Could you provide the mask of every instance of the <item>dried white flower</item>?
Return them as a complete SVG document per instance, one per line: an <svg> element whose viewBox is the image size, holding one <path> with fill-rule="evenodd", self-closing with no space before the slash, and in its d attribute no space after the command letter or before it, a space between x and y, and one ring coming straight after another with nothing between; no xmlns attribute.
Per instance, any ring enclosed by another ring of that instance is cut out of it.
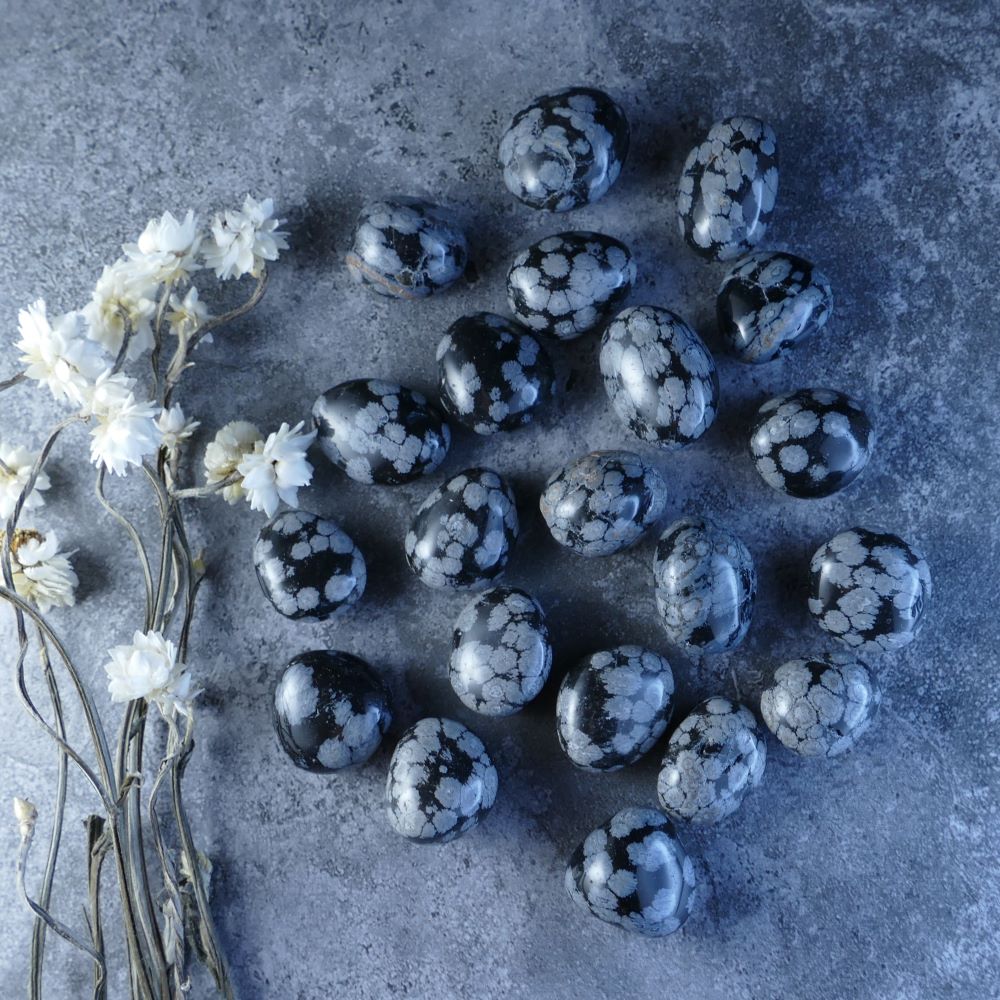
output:
<svg viewBox="0 0 1000 1000"><path fill-rule="evenodd" d="M207 447L204 459L207 483L211 485L228 479L235 474L240 463L258 447L263 447L263 436L259 429L251 423L244 421L234 421L221 428L214 439ZM235 504L246 495L241 481L223 488L222 495L231 504Z"/></svg>
<svg viewBox="0 0 1000 1000"><path fill-rule="evenodd" d="M209 319L209 312L207 308L200 300L197 288L191 286L183 298L172 293L168 302L172 310L165 315L173 335L180 337L189 337ZM211 334L206 334L202 341L210 344L212 340Z"/></svg>
<svg viewBox="0 0 1000 1000"><path fill-rule="evenodd" d="M287 423L282 423L278 431L271 433L265 442L239 464L237 470L243 478L243 488L253 510L263 510L268 517L273 516L281 500L294 507L297 503L298 488L310 484L314 467L306 460L306 450L316 436L316 430L300 434L304 422L300 422L291 429Z"/></svg>
<svg viewBox="0 0 1000 1000"><path fill-rule="evenodd" d="M189 716L193 698L198 694L190 675L177 660L177 646L157 631L144 632L136 631L131 644L112 647L109 651L110 661L104 666L109 680L109 691L113 702L126 702L144 698L156 704L164 715L169 715L176 711Z"/></svg>
<svg viewBox="0 0 1000 1000"><path fill-rule="evenodd" d="M153 346L152 318L155 312L158 284L151 276L148 269L127 258L121 258L113 264L104 268L92 294L91 300L83 308L82 313L87 323L87 337L99 344L114 357L118 356L127 327L131 331L126 357L130 360L136 359Z"/></svg>
<svg viewBox="0 0 1000 1000"><path fill-rule="evenodd" d="M197 254L203 238L199 231L197 216L189 210L182 221L177 220L168 210L158 219L151 219L135 244L124 244L123 249L127 257L145 269L149 275L159 283L171 283L189 278L190 274L199 268Z"/></svg>
<svg viewBox="0 0 1000 1000"><path fill-rule="evenodd" d="M78 578L71 565L68 553L59 552L58 539L54 532L45 535L33 530L19 530L14 534L11 546L11 565L15 592L25 600L34 603L43 614L55 607L74 605Z"/></svg>
<svg viewBox="0 0 1000 1000"><path fill-rule="evenodd" d="M134 380L120 373L112 374L107 370L97 381L88 403L88 411L98 419L91 433L91 461L98 465L103 464L107 470L121 476L126 475L128 465L140 466L145 456L155 454L161 444L161 432L157 420L161 411L153 402L139 402L134 395Z"/></svg>
<svg viewBox="0 0 1000 1000"><path fill-rule="evenodd" d="M8 444L0 440L0 498L0 520L6 520L12 513L19 496L26 485L38 456L22 446ZM45 502L39 491L50 489L50 480L46 473L41 471L36 480L34 489L24 502L22 510L33 510L41 507Z"/></svg>
<svg viewBox="0 0 1000 1000"><path fill-rule="evenodd" d="M174 457L181 443L189 439L200 425L199 421L187 419L180 404L175 404L168 409L162 409L156 423L161 435L162 446L166 448L168 455Z"/></svg>
<svg viewBox="0 0 1000 1000"><path fill-rule="evenodd" d="M37 809L34 804L27 800L15 796L13 803L14 814L18 824L20 837L23 842L32 836L37 820Z"/></svg>
<svg viewBox="0 0 1000 1000"><path fill-rule="evenodd" d="M274 201L269 198L259 202L247 194L241 210L228 210L215 216L211 224L212 242L204 252L205 266L212 268L220 279L238 278L248 273L255 277L259 276L265 261L277 260L280 250L288 248L287 233L277 228L284 220L273 219Z"/></svg>

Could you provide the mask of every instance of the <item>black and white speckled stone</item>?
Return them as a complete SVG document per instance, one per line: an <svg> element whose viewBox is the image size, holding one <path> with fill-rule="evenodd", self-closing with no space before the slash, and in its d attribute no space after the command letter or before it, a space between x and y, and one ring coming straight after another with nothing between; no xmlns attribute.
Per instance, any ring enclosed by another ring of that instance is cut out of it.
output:
<svg viewBox="0 0 1000 1000"><path fill-rule="evenodd" d="M365 661L349 653L329 650L301 653L289 662L276 686L273 701L274 726L281 746L298 767L317 772L329 772L365 762L374 753L391 724L389 689Z"/></svg>
<svg viewBox="0 0 1000 1000"><path fill-rule="evenodd" d="M448 211L421 199L395 198L367 203L361 211L355 229L352 248L345 259L353 280L384 296L411 300L424 298L453 284L464 274L469 258L468 244L464 233Z"/></svg>
<svg viewBox="0 0 1000 1000"><path fill-rule="evenodd" d="M448 451L451 436L450 427L438 409L421 393L392 382L374 379L355 379L333 386L316 400L312 411L318 442L326 456L352 479L364 483L393 484L405 483L435 471L443 461Z"/></svg>
<svg viewBox="0 0 1000 1000"><path fill-rule="evenodd" d="M405 538L404 549L409 566L426 585L436 588L468 588L483 585L497 577L505 568L518 534L519 527L514 495L509 485L493 470L472 467L460 473L432 492L418 509Z"/></svg>
<svg viewBox="0 0 1000 1000"><path fill-rule="evenodd" d="M661 620L671 642L691 654L709 654L727 652L742 643L750 626L757 585L756 569L750 552L738 537L705 518L690 517L681 519L668 526L659 539L654 556L654 584L656 601Z"/></svg>
<svg viewBox="0 0 1000 1000"><path fill-rule="evenodd" d="M386 790L389 819L394 831L417 842L447 842L472 829L494 804L498 786L498 774L482 741L464 725L445 718L424 718L409 728L402 736L393 753L389 767Z"/></svg>
<svg viewBox="0 0 1000 1000"><path fill-rule="evenodd" d="M714 824L730 816L740 805L748 792L761 782L766 762L766 746L753 713L745 706L721 697L713 697L700 704L685 718L671 735L658 777L657 790L660 804L671 817L698 825Z"/></svg>
<svg viewBox="0 0 1000 1000"><path fill-rule="evenodd" d="M591 832L571 857L565 876L565 885L570 897L600 919L629 931L652 937L665 936L678 930L691 914L696 898L696 880L694 867L669 820L656 809L631 807L620 811L603 826Z"/></svg>
<svg viewBox="0 0 1000 1000"><path fill-rule="evenodd" d="M452 324L438 345L437 356L442 404L450 416L481 435L519 428L531 422L536 412L554 393L555 375L549 355L536 338L519 324L493 313L479 312L461 317Z"/></svg>
<svg viewBox="0 0 1000 1000"><path fill-rule="evenodd" d="M838 534L816 552L811 561L811 584L808 607L820 626L859 655L873 657L905 647L918 634L932 589L930 570L924 557L898 536L857 527Z"/></svg>
<svg viewBox="0 0 1000 1000"><path fill-rule="evenodd" d="M821 330L832 313L833 298L829 280L809 262L800 257L785 252L757 252L736 264L723 281L717 299L717 317L721 334L738 360L756 364L772 361Z"/></svg>
<svg viewBox="0 0 1000 1000"><path fill-rule="evenodd" d="M864 664L844 654L793 660L780 665L760 697L761 714L766 725L785 747L804 757L835 757L850 750L871 726L881 701L881 688L876 678Z"/></svg>
<svg viewBox="0 0 1000 1000"><path fill-rule="evenodd" d="M687 243L702 256L721 261L731 260L747 252L763 239L773 211L778 188L778 161L777 138L771 126L752 116L733 116L722 120L711 127L704 141L693 149L685 162L678 190L677 209L680 231Z"/></svg>
<svg viewBox="0 0 1000 1000"><path fill-rule="evenodd" d="M839 391L825 388L809 388L787 393L769 400L761 406L751 430L750 451L758 471L766 483L778 491L803 499L827 497L850 485L865 468L875 443L875 435L864 409L858 401Z"/></svg>
<svg viewBox="0 0 1000 1000"><path fill-rule="evenodd" d="M506 716L516 713L539 694L549 675L553 653L544 613L538 602L523 590L507 587L495 587L479 595L467 604L455 623L449 669L451 685L462 702L473 711L490 716Z"/></svg>
<svg viewBox="0 0 1000 1000"><path fill-rule="evenodd" d="M605 556L619 551L635 543L659 518L665 509L667 494L666 485L658 472L635 453L624 451L601 451L587 454L573 461L550 477L540 499L541 512L554 540L584 556Z"/></svg>
<svg viewBox="0 0 1000 1000"><path fill-rule="evenodd" d="M500 140L499 159L505 185L514 196L533 208L562 212L596 201L604 195L618 177L628 152L630 131L624 112L607 93L593 88L573 87L539 97L515 116Z"/></svg>
<svg viewBox="0 0 1000 1000"><path fill-rule="evenodd" d="M615 771L637 761L651 749L666 729L671 711L674 682L670 665L661 655L638 646L626 645L595 653L583 659L565 675L559 689L556 710L558 739L564 751L577 766L589 771Z"/></svg>
<svg viewBox="0 0 1000 1000"><path fill-rule="evenodd" d="M523 250L516 256L507 274L507 299L514 316L532 330L564 340L572 340L590 331L606 319L621 305L635 282L636 268L631 252L625 244L612 237L590 231L569 231L546 237Z"/></svg>
<svg viewBox="0 0 1000 1000"><path fill-rule="evenodd" d="M303 510L290 510L279 513L260 530L253 549L253 561L260 585L273 606L282 614L293 619L322 620L345 610L357 602L364 592L367 576L364 557L353 541L336 523Z"/></svg>
<svg viewBox="0 0 1000 1000"><path fill-rule="evenodd" d="M619 418L642 440L669 448L685 445L697 439L710 427L716 416L719 394L719 384L714 360L700 338L680 317L665 309L649 306L625 308L612 322L603 333L600 366L606 391Z"/></svg>

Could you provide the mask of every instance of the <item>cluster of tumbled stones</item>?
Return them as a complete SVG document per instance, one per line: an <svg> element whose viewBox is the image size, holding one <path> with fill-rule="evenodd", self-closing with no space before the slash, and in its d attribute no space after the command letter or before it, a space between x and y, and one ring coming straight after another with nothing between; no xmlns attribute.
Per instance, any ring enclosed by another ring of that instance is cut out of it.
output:
<svg viewBox="0 0 1000 1000"><path fill-rule="evenodd" d="M695 331L675 312L646 304L621 309L636 280L636 261L623 241L588 229L547 234L514 256L505 288L512 318L481 311L456 318L437 347L439 402L396 382L356 378L327 389L312 408L319 445L336 468L360 483L395 486L434 474L448 455L452 421L482 435L512 431L534 420L558 382L549 349L603 327L599 363L611 409L638 440L667 450L690 444L711 428L720 404L715 359ZM564 882L571 897L603 921L652 937L673 933L687 920L696 900L695 871L673 826L724 823L761 781L768 753L763 731L749 706L716 694L687 712L668 738L656 780L657 808L625 808L587 836L569 860ZM776 668L760 696L760 717L781 744L801 757L835 757L850 749L871 725L883 695L870 661L914 639L932 589L927 562L897 535L858 527L839 533L814 554L808 607L821 629L848 648L844 653L791 660ZM831 282L806 259L790 253L755 249L767 233L778 188L778 141L770 124L743 114L715 123L685 161L675 203L681 236L702 257L732 263L716 296L719 334L738 360L756 365L781 359L824 328L832 312ZM455 695L470 712L493 717L515 714L540 694L552 669L553 649L543 606L524 590L494 583L507 567L520 530L516 498L508 482L495 470L476 467L452 475L417 507L402 543L406 561L428 587L475 591L455 622L448 671ZM599 200L616 181L628 153L629 127L623 111L606 93L589 88L572 88L540 97L515 115L499 144L499 163L511 194L534 208L562 212ZM556 737L570 761L585 772L614 772L648 755L667 731L675 705L672 665L653 649L624 645L594 652L566 671L556 696ZM751 625L757 582L753 556L739 537L706 517L685 517L661 530L652 565L655 600L668 644L692 659L727 653L742 643ZM274 693L274 723L281 745L298 766L323 773L359 764L373 756L390 724L389 691L370 666L345 652L324 650L298 655L286 668ZM473 828L495 803L498 773L483 742L461 722L429 716L402 733L389 762L385 796L391 826L412 841L446 842ZM795 499L825 498L853 483L868 462L875 436L862 404L837 389L807 387L784 393L761 404L750 433L749 453L767 485ZM538 504L553 541L580 557L606 557L633 545L662 519L670 498L662 474L641 454L617 449L574 457L549 477ZM361 211L347 263L353 278L380 295L415 300L442 291L462 277L469 259L468 241L451 213L421 199L395 198L370 203ZM365 559L339 525L304 511L288 511L262 528L253 555L261 585L274 607L287 617L323 619L356 603L365 588Z"/></svg>

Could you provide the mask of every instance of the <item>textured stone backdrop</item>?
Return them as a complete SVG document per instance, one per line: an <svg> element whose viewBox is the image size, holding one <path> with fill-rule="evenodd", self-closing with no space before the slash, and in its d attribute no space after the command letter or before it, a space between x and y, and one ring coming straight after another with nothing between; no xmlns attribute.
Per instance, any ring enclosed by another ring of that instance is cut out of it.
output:
<svg viewBox="0 0 1000 1000"><path fill-rule="evenodd" d="M404 568L403 523L433 482L382 491L351 483L322 464L304 504L340 520L369 556L370 590L356 612L333 625L290 624L265 605L248 557L259 517L214 500L191 514L214 568L197 617L193 667L206 687L189 790L197 830L216 861L213 900L243 998L699 998L988 998L1000 994L997 778L1000 430L997 401L996 218L1000 192L1000 48L994 3L960 3L527 2L37 3L4 2L0 40L1 340L14 339L17 309L41 293L59 310L81 304L102 263L162 209L211 211L251 193L276 196L294 236L261 309L201 351L181 401L204 423L194 457L221 422L245 416L267 427L306 416L317 393L346 377L381 375L432 389L435 342L453 318L473 309L502 310L505 261L526 242L565 227L604 229L632 245L642 275L631 301L666 305L688 318L715 348L714 293L722 273L681 246L672 209L682 158L712 120L738 110L773 121L782 143L781 193L768 244L809 256L833 279L837 305L823 336L783 364L751 370L720 356L723 412L706 439L682 453L658 455L631 439L610 412L596 375L596 337L555 349L568 385L561 401L533 428L485 441L461 432L441 476L484 460L513 479L526 526L506 579L534 591L550 612L558 654L549 690L519 718L475 720L452 694L444 671L451 623L465 598L428 592ZM681 934L654 942L625 935L578 912L562 890L563 863L581 836L623 805L653 803L657 754L627 773L578 774L557 748L552 715L558 677L581 653L627 640L664 650L649 583L653 538L626 555L585 562L557 549L540 522L535 503L542 481L564 458L593 448L628 445L653 458L672 488L671 514L708 512L741 533L760 564L760 600L748 642L735 653L700 666L674 659L682 708L734 685L754 704L763 673L784 659L829 647L805 611L807 558L832 533L859 522L894 529L927 552L937 589L921 639L883 666L887 698L878 727L851 755L831 763L794 760L774 743L763 786L719 829L684 834L702 873L702 904ZM493 158L507 118L536 93L574 82L605 86L629 112L635 143L621 180L604 201L566 217L541 216L507 196ZM283 663L296 652L326 645L362 654L390 679L399 711L388 745L360 773L321 778L292 768L271 736L268 693ZM499 763L502 790L495 811L478 831L442 849L412 847L387 829L380 793L393 736L424 713L446 713L475 726ZM767 395L808 384L830 384L869 402L881 436L870 468L847 493L816 503L781 498L760 481L744 451L748 417ZM342 260L360 201L379 191L427 195L460 211L475 249L478 279L419 305L380 301L350 284ZM96 507L80 428L58 448L45 518L78 553L83 601L57 618L93 682L100 685L103 649L130 636L139 613L138 576L123 538ZM0 706L0 817L16 793L48 806L54 755L21 713L8 678ZM0 995L23 995L30 924L13 893L14 825L0 821ZM0 398L2 435L38 447L53 415L48 400L19 389ZM78 922L80 819L94 804L75 783L57 909ZM55 1000L87 995L88 964L56 942L48 981ZM12 622L3 617L4 662L12 667ZM138 479L117 495L141 502ZM0 375L16 370L9 348Z"/></svg>

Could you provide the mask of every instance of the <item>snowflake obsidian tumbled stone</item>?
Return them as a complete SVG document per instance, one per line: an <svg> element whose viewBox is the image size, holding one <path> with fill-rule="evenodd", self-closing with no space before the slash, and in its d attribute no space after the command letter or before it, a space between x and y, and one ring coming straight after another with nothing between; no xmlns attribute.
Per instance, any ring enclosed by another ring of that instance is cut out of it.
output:
<svg viewBox="0 0 1000 1000"><path fill-rule="evenodd" d="M472 468L458 474L433 492L417 510L404 542L405 555L410 566L424 584L437 588L467 588L482 585L498 576L506 565L519 528L514 495L508 484L493 470Z"/></svg>
<svg viewBox="0 0 1000 1000"><path fill-rule="evenodd" d="M303 510L290 510L278 514L261 529L253 549L253 559L258 579L265 594L280 613L292 619L323 620L351 606L361 598L366 584L366 565L363 555L349 536L335 523Z"/></svg>
<svg viewBox="0 0 1000 1000"><path fill-rule="evenodd" d="M773 210L778 188L778 155L776 134L769 124L751 116L733 116L714 124L703 142L693 149L685 162L678 190L677 209L681 234L692 248L702 255L720 261L731 260L747 252L763 239Z"/></svg>
<svg viewBox="0 0 1000 1000"><path fill-rule="evenodd" d="M779 666L761 696L761 714L765 723L784 746L802 756L837 756L851 749L871 725L881 701L881 689L877 680L865 665L846 654L818 658L793 660Z"/></svg>
<svg viewBox="0 0 1000 1000"><path fill-rule="evenodd" d="M452 324L438 345L437 355L442 403L451 416L479 434L486 435L523 426L531 422L538 407L553 395L555 378L552 363L547 353L535 337L519 324L492 313L480 312L459 318Z"/></svg>
<svg viewBox="0 0 1000 1000"><path fill-rule="evenodd" d="M322 650L300 654L289 663L276 687L274 695L274 725L281 745L296 765L310 771L327 772L362 763L374 753L391 723L388 688L363 660L346 652Z"/></svg>
<svg viewBox="0 0 1000 1000"><path fill-rule="evenodd" d="M902 648L914 639L919 631L932 588L929 567L923 557L898 536L857 527L838 534L815 553L811 562L811 590L808 606L820 626L858 654L870 658Z"/></svg>
<svg viewBox="0 0 1000 1000"><path fill-rule="evenodd" d="M735 355L743 362L764 363L774 360L823 328L832 312L832 294L829 280L807 261L794 255L781 252L757 252L739 262L727 275L717 296L717 315L720 332Z"/></svg>
<svg viewBox="0 0 1000 1000"><path fill-rule="evenodd" d="M426 201L410 198L396 198L369 203L361 210L355 230L352 248L345 259L354 281L366 285L380 295L411 300L423 298L452 284L464 274L469 255L466 237L449 212Z"/></svg>
<svg viewBox="0 0 1000 1000"><path fill-rule="evenodd" d="M564 878L569 896L599 919L646 936L663 936L677 931L691 914L695 900L695 870L670 821L657 810L633 807L622 810L604 825L593 831L572 855Z"/></svg>
<svg viewBox="0 0 1000 1000"><path fill-rule="evenodd" d="M775 489L798 498L819 498L832 495L852 483L866 466L875 442L874 432L861 404L846 394L830 389L813 388L794 391L769 400L761 406L751 431L750 450L758 471L764 480Z"/></svg>
<svg viewBox="0 0 1000 1000"><path fill-rule="evenodd" d="M636 268L631 253L626 245L613 237L587 231L572 231L549 236L531 245L516 256L507 274L507 298L514 316L532 330L566 340L575 339L604 321L624 301L636 279Z"/></svg>
<svg viewBox="0 0 1000 1000"><path fill-rule="evenodd" d="M674 681L669 663L656 653L632 644L593 654L580 662L565 675L559 689L556 711L559 743L575 765L589 771L613 771L635 762L650 750L666 729L672 707Z"/></svg>
<svg viewBox="0 0 1000 1000"><path fill-rule="evenodd" d="M627 308L617 316L604 332L600 354L600 367L606 391L619 418L641 439L668 448L681 446L699 438L714 421L718 407L719 387L714 360L699 337L680 317L665 309L649 306Z"/></svg>
<svg viewBox="0 0 1000 1000"><path fill-rule="evenodd" d="M671 817L700 825L714 824L731 815L741 804L748 791L760 783L766 763L766 746L752 712L748 708L721 697L713 697L696 707L680 724L670 738L658 778L657 789L660 804Z"/></svg>
<svg viewBox="0 0 1000 1000"><path fill-rule="evenodd" d="M634 544L662 514L666 503L666 486L660 474L636 454L626 451L591 452L578 458L549 478L540 500L540 509L554 540L584 556L602 556L611 554Z"/></svg>
<svg viewBox="0 0 1000 1000"><path fill-rule="evenodd" d="M407 482L435 471L446 456L450 443L450 428L440 412L420 393L395 383L381 380L355 379L333 387L317 398L312 411L320 446L328 458L351 478L362 483L397 484Z"/></svg>
<svg viewBox="0 0 1000 1000"><path fill-rule="evenodd" d="M386 791L389 820L396 832L412 840L423 842L448 842L474 827L494 804L498 786L498 774L481 740L465 726L452 720L440 718L424 718L404 732L390 760Z"/></svg>

